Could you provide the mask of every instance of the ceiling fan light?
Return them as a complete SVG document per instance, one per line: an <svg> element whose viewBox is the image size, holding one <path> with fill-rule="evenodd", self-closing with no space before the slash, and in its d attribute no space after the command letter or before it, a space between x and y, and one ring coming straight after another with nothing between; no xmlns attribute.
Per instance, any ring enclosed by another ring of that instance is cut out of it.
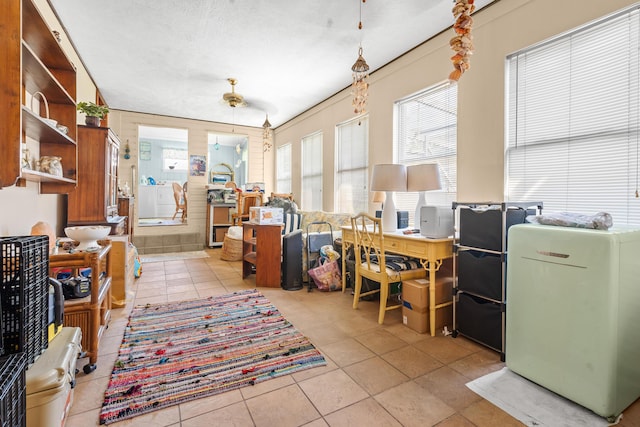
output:
<svg viewBox="0 0 640 427"><path fill-rule="evenodd" d="M235 85L237 84L237 80L234 78L227 78L228 81L231 85L231 92L225 93L223 95L223 101L233 108L238 107L243 107L247 105L244 100L243 96L235 92Z"/></svg>

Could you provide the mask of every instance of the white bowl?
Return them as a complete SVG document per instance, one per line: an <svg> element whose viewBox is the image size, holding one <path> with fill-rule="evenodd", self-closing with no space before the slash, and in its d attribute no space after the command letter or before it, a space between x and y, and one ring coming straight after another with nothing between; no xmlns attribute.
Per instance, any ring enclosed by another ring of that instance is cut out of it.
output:
<svg viewBox="0 0 640 427"><path fill-rule="evenodd" d="M99 248L97 241L105 238L110 234L111 227L107 226L77 226L73 227L65 227L65 233L67 236L75 241L79 242L79 244L76 248L76 250L85 250Z"/></svg>

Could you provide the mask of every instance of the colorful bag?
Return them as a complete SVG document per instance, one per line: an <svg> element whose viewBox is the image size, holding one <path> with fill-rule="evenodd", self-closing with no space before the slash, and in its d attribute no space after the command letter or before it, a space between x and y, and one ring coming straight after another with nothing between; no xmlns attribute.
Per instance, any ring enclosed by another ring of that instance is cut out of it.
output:
<svg viewBox="0 0 640 427"><path fill-rule="evenodd" d="M327 291L342 290L342 283L340 267L337 260L331 261L321 256L318 260L318 266L309 270L308 274L313 280L317 287L321 291Z"/></svg>

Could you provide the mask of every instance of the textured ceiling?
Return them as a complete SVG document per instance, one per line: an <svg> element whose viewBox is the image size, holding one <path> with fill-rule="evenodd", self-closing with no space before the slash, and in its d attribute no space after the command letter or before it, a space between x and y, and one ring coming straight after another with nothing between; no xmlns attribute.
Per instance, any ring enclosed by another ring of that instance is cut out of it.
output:
<svg viewBox="0 0 640 427"><path fill-rule="evenodd" d="M452 0L370 0L362 4L363 30L357 29L361 3L357 0L74 0L49 0L108 105L115 109L261 127L267 112L272 125L278 126L351 84L351 68L357 57L358 48L361 42L365 57L372 72L453 24ZM221 101L223 94L231 89L227 80L230 76L237 79L236 92L244 96L248 107L233 109ZM475 0L478 10L494 0Z"/></svg>

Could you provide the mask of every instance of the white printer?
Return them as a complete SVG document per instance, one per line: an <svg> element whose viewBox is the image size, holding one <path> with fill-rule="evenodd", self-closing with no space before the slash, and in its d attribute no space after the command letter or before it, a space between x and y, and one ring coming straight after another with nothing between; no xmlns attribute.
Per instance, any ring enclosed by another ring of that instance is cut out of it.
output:
<svg viewBox="0 0 640 427"><path fill-rule="evenodd" d="M451 207L443 206L424 206L421 208L420 223L420 234L425 237L430 238L446 238L454 235L454 212Z"/></svg>

